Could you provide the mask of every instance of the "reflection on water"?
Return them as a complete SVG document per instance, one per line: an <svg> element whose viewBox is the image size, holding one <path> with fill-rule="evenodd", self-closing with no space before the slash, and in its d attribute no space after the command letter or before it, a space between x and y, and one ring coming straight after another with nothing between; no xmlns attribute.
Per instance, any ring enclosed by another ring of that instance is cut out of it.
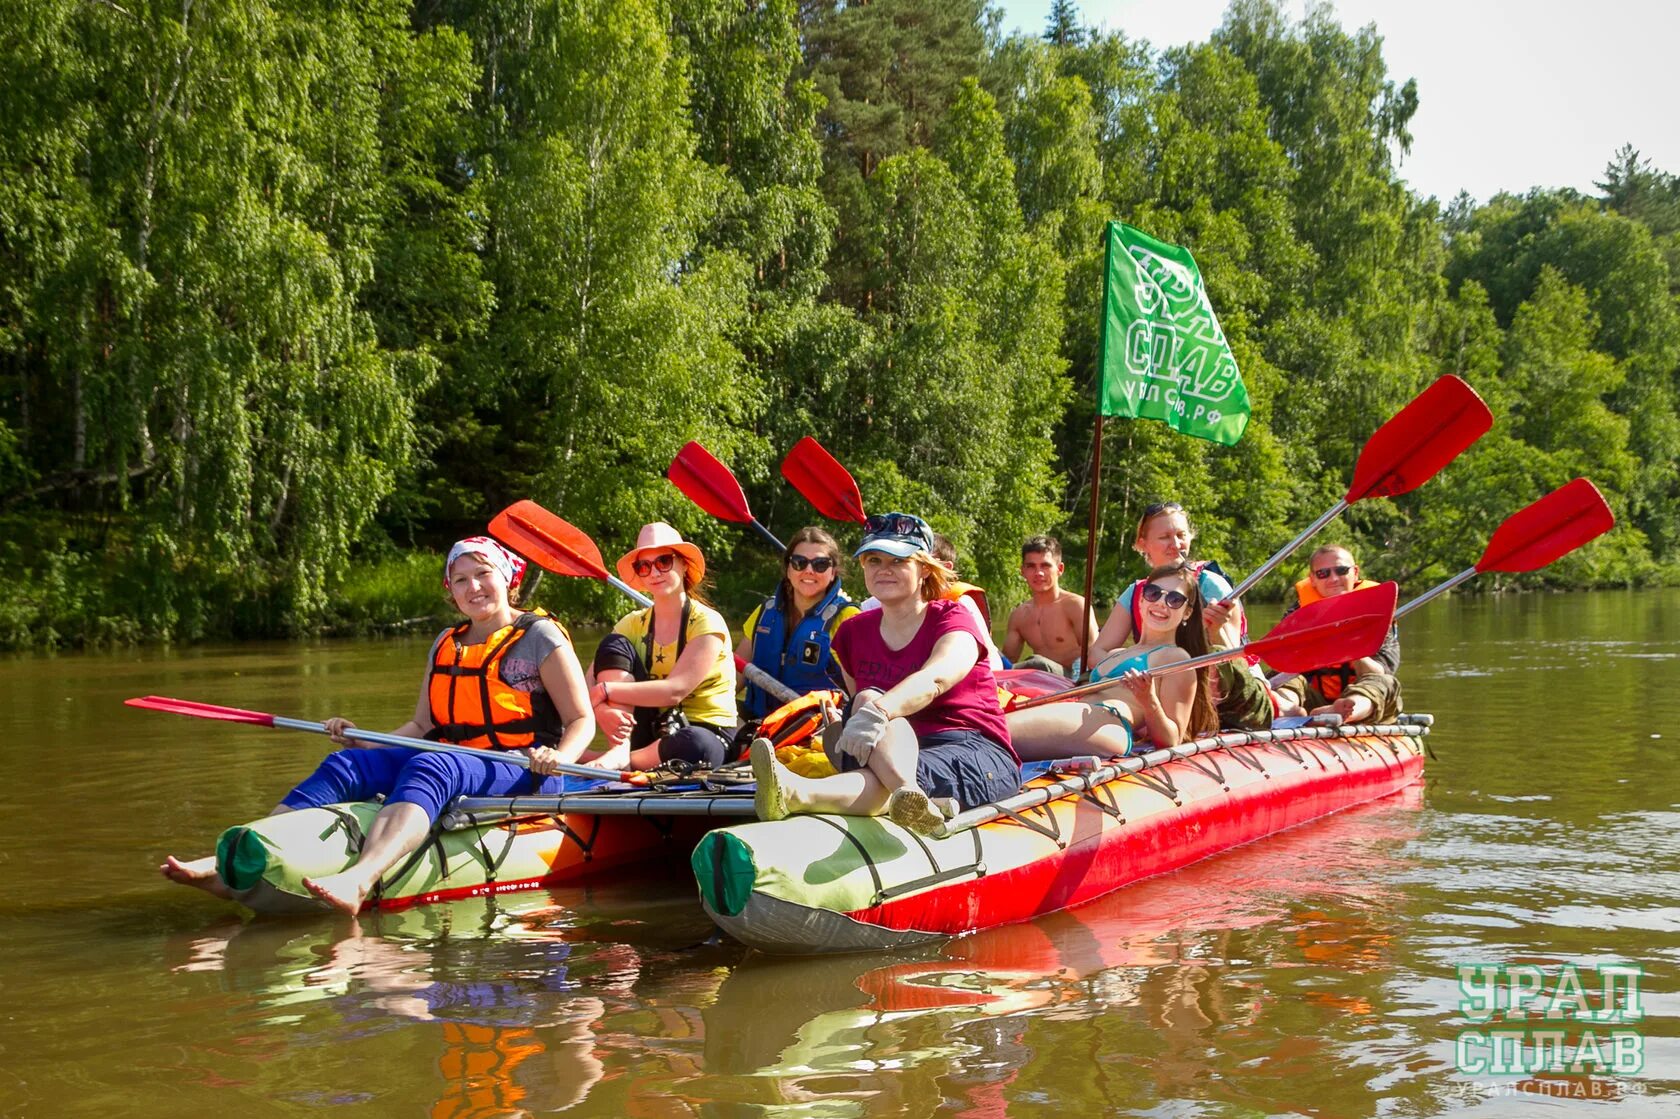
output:
<svg viewBox="0 0 1680 1119"><path fill-rule="evenodd" d="M464 1119L511 1115L1224 1115L1553 1114L1613 1097L1621 1114L1671 1113L1680 1097L1680 770L1671 745L1680 735L1672 661L1680 654L1680 595L1670 592L1443 603L1405 623L1407 702L1439 717L1425 784L1123 891L1081 909L895 956L775 961L713 937L678 849L665 866L599 886L476 899L348 919L258 920L154 878L161 853L204 851L222 827L260 814L325 752L325 740L129 712L119 699L151 691L312 718L344 712L365 725L396 725L411 707L426 639L9 660L0 664L0 774L13 797L1 820L0 905L8 935L0 975L7 1008L0 1115L418 1114ZM1566 1096L1500 1095L1454 1068L1459 962L1594 962L1618 958L1646 966L1645 1074L1528 1082Z"/></svg>

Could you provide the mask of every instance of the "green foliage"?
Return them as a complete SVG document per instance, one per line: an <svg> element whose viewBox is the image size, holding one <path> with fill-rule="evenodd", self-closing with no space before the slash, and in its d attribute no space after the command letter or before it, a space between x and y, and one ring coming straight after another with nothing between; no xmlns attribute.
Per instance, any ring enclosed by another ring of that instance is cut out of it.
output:
<svg viewBox="0 0 1680 1119"><path fill-rule="evenodd" d="M775 463L802 435L815 434L855 473L870 508L908 507L929 515L1000 602L1018 595L1018 541L1032 532L1061 531L1076 570L1092 481L1102 485L1099 588L1133 575L1132 528L1145 503L1171 497L1191 507L1203 551L1240 573L1340 496L1369 433L1440 373L1466 377L1501 417L1496 430L1421 492L1349 510L1343 535L1411 590L1466 566L1505 515L1579 473L1595 477L1623 521L1607 539L1519 583L1614 584L1674 577L1680 563L1680 180L1625 146L1607 164L1598 199L1558 190L1441 204L1414 196L1394 172L1419 103L1415 84L1389 75L1376 29L1345 30L1323 5L1296 21L1278 0L1235 0L1209 43L1157 46L1081 26L1077 5L1057 0L1042 34L1002 38L979 0L462 0L176 6L16 0L0 43L0 162L0 556L23 580L0 610L0 645L377 629L441 613L434 552L514 498L534 496L594 535L610 562L644 520L670 520L706 547L722 604L734 612L770 586L775 564L749 535L703 516L662 478L675 449L696 437L736 469L759 516L785 534L813 516L779 479ZM1220 449L1148 424L1109 424L1100 480L1089 477L1103 223L1115 217L1193 249L1248 387L1255 414L1242 444ZM569 617L614 617L624 605L594 581L550 579L540 598Z"/></svg>

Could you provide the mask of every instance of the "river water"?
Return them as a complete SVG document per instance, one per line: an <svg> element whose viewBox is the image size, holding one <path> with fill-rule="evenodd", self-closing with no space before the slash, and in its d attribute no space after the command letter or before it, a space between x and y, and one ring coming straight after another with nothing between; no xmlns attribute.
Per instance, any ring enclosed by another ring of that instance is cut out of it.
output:
<svg viewBox="0 0 1680 1119"><path fill-rule="evenodd" d="M0 660L0 1014L0 1116L430 1116L453 1119L530 1114L658 1116L1060 1115L1261 1116L1680 1114L1680 591L1464 599L1438 603L1404 622L1406 707L1437 716L1424 780L1399 795L1281 834L1062 914L904 955L787 961L762 958L712 936L680 850L665 865L597 887L539 891L348 919L260 919L157 876L163 854L203 854L222 828L260 815L325 752L325 739L130 710L123 697L161 693L315 719L339 712L373 727L399 724L413 705L426 639L161 650ZM1628 1042L1622 1072L1560 1077L1491 1076L1454 1065L1467 1019L1457 968L1478 963L1531 965L1550 991L1573 964L1589 983L1615 960L1640 966L1639 1072Z"/></svg>

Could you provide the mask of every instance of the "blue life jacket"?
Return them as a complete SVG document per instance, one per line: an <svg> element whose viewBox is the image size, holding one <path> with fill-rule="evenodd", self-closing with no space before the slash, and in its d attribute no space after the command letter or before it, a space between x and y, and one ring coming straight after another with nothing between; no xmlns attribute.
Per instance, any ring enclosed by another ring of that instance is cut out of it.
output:
<svg viewBox="0 0 1680 1119"><path fill-rule="evenodd" d="M840 687L839 675L830 651L831 639L829 628L835 616L851 602L837 579L823 598L790 628L774 596L765 601L754 629L752 663L802 695L814 691ZM783 704L749 681L745 690L745 714L748 719L759 720Z"/></svg>

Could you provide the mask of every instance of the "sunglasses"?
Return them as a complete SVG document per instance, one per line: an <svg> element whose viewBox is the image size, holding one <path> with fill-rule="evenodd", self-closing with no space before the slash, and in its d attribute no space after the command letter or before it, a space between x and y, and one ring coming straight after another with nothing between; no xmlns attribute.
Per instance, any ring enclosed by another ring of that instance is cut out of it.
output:
<svg viewBox="0 0 1680 1119"><path fill-rule="evenodd" d="M633 562L632 569L638 577L645 577L656 570L661 573L672 571L676 557L675 553L665 552L646 559L639 558Z"/></svg>
<svg viewBox="0 0 1680 1119"><path fill-rule="evenodd" d="M808 568L818 573L826 573L834 567L836 562L833 558L826 556L808 557L796 554L788 557L786 565L796 571L804 571Z"/></svg>
<svg viewBox="0 0 1680 1119"><path fill-rule="evenodd" d="M928 532L926 524L919 518L912 515L896 513L869 515L865 526L867 535L889 534L903 536L922 536Z"/></svg>
<svg viewBox="0 0 1680 1119"><path fill-rule="evenodd" d="M1178 590L1169 590L1157 584L1149 583L1142 588L1142 593L1144 600L1151 603L1162 602L1170 609L1177 609L1183 606L1189 601L1188 596Z"/></svg>
<svg viewBox="0 0 1680 1119"><path fill-rule="evenodd" d="M1156 502L1146 506L1140 519L1145 522L1161 514L1171 512L1183 512L1183 506L1176 502Z"/></svg>
<svg viewBox="0 0 1680 1119"><path fill-rule="evenodd" d="M1333 574L1337 576L1344 576L1350 573L1354 568L1349 565L1336 565L1315 569L1313 573L1318 579L1327 579Z"/></svg>

